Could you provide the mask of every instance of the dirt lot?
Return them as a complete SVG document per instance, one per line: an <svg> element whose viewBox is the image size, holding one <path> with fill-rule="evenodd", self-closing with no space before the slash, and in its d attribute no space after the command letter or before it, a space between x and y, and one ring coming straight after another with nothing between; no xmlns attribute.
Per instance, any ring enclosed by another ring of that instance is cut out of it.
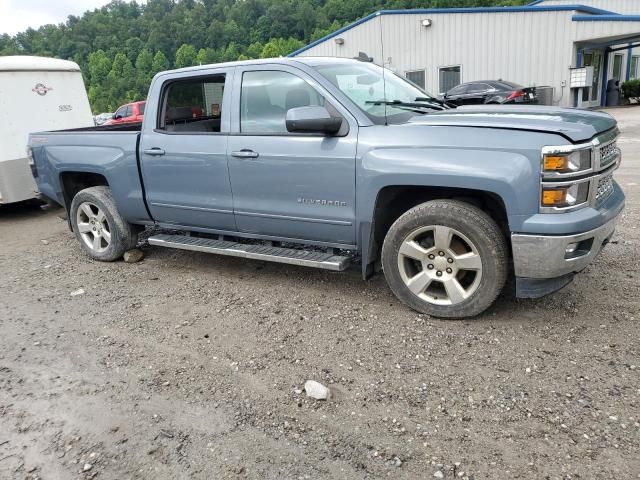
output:
<svg viewBox="0 0 640 480"><path fill-rule="evenodd" d="M147 259L137 264L93 262L83 255L58 211L44 212L34 207L0 208L0 478L85 478L121 479L208 478L472 478L479 479L546 478L619 479L640 478L640 350L637 324L640 317L640 229L640 108L613 111L621 122L624 162L616 177L628 195L627 209L615 236L598 260L563 291L539 301L517 301L507 293L484 315L472 321L441 321L416 314L397 302L380 276L363 283L357 269L341 274L146 246ZM308 378L329 385L333 396L327 403L308 399L301 389Z"/></svg>

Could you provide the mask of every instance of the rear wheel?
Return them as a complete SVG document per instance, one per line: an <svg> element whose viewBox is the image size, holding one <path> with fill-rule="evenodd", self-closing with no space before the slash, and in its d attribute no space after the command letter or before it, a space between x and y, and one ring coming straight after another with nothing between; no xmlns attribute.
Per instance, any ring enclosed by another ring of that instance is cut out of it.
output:
<svg viewBox="0 0 640 480"><path fill-rule="evenodd" d="M491 305L502 290L507 274L507 246L503 235L496 223L484 212L476 207L463 202L450 200L436 200L419 205L402 215L390 228L383 245L382 260L385 276L390 287L398 298L417 311L444 318L462 318L478 315Z"/></svg>
<svg viewBox="0 0 640 480"><path fill-rule="evenodd" d="M136 227L126 222L120 214L117 209L109 188L105 186L98 186L85 189L77 193L72 202L70 216L73 230L84 251L92 258L102 261L113 261L121 258L125 251L132 249L136 246L138 236Z"/></svg>

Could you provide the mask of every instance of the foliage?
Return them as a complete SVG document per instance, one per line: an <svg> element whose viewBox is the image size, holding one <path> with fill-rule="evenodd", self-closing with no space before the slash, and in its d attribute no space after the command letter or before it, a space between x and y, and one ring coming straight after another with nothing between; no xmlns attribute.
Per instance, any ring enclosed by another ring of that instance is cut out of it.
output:
<svg viewBox="0 0 640 480"><path fill-rule="evenodd" d="M640 101L640 79L636 79L634 80L630 80L623 83L622 82L621 89L623 97L630 99L635 99L636 101Z"/></svg>
<svg viewBox="0 0 640 480"><path fill-rule="evenodd" d="M70 15L64 24L43 26L37 29L29 29L14 36L0 35L0 55L39 55L73 60L81 66L94 112L111 111L126 102L145 98L149 84L155 73L169 68L253 58L283 56L378 9L469 7L501 5L522 5L531 0L148 0L145 5L119 0L114 0L106 6L86 13L79 17Z"/></svg>

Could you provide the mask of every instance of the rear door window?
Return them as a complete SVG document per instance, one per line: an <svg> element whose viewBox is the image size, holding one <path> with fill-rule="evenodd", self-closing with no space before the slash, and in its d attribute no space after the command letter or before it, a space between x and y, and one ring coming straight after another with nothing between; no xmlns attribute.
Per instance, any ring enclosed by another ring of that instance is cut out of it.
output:
<svg viewBox="0 0 640 480"><path fill-rule="evenodd" d="M455 87L448 92L447 91L447 95L453 96L456 95L461 95L466 93L469 86L467 84L463 84Z"/></svg>
<svg viewBox="0 0 640 480"><path fill-rule="evenodd" d="M470 94L483 92L488 90L491 88L487 85L482 83L476 83L469 85L468 91L466 92Z"/></svg>
<svg viewBox="0 0 640 480"><path fill-rule="evenodd" d="M220 74L203 77L173 81L164 89L162 108L163 114L158 122L158 130L175 133L220 133L223 97L225 88L225 74Z"/></svg>

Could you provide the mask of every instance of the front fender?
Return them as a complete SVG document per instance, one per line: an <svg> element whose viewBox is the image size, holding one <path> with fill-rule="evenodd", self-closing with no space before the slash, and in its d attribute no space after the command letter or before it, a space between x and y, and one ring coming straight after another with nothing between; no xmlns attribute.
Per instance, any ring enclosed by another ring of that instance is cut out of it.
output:
<svg viewBox="0 0 640 480"><path fill-rule="evenodd" d="M510 231L518 231L523 221L538 211L539 194L540 154L542 146L562 142L556 135L536 132L483 128L424 126L399 125L384 127L362 128L359 140L357 186L357 209L358 233L364 276L371 273L371 262L375 260L377 246L373 245L372 234L375 220L376 202L381 191L386 187L400 186L453 188L489 193L500 198L505 206Z"/></svg>
<svg viewBox="0 0 640 480"><path fill-rule="evenodd" d="M538 175L539 170L535 168L530 158L523 153L494 150L478 150L432 147L428 148L381 148L369 151L362 157L360 174L358 178L358 202L360 218L372 218L375 208L375 200L382 189L389 186L408 186L445 187L474 190L492 193L501 198L506 208L509 219L529 213L536 208L539 188Z"/></svg>

